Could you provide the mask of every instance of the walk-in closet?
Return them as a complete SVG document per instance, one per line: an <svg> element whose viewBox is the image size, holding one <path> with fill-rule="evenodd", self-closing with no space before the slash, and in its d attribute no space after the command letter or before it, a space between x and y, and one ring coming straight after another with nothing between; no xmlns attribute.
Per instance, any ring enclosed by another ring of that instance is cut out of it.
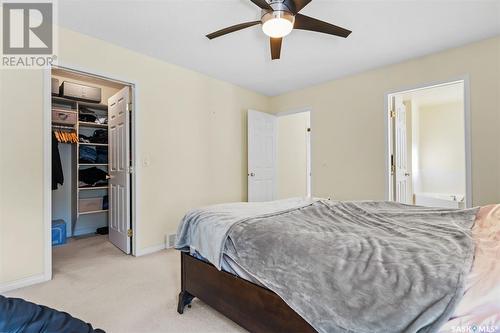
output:
<svg viewBox="0 0 500 333"><path fill-rule="evenodd" d="M132 171L131 116L131 99L133 87L124 83L64 68L52 68L52 94L51 98L52 120L52 240L53 246L64 246L67 242L97 235L107 235L112 243L126 253L131 253L131 238L133 233L131 223L131 177Z"/></svg>

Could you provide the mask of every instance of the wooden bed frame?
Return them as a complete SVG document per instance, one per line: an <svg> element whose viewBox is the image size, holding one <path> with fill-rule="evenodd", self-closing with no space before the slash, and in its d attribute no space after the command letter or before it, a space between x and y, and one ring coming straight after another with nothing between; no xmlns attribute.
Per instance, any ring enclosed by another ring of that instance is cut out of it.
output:
<svg viewBox="0 0 500 333"><path fill-rule="evenodd" d="M318 333L312 326L293 310L274 292L226 272L217 270L214 266L193 257L182 251L181 256L181 291L179 295L178 313L182 314L186 305L190 306L192 299L196 297L238 324L251 332L285 332Z"/></svg>

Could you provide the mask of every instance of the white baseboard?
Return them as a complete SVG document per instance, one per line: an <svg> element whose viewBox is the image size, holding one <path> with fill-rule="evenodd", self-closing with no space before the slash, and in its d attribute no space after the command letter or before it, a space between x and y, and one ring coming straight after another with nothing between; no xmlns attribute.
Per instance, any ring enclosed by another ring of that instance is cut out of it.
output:
<svg viewBox="0 0 500 333"><path fill-rule="evenodd" d="M146 255L154 253L162 250L167 249L167 245L165 243L161 243L163 244L160 244L148 247L143 249L139 249L136 251L136 255L137 257Z"/></svg>
<svg viewBox="0 0 500 333"><path fill-rule="evenodd" d="M25 278L10 282L0 284L0 293L4 293L10 291L21 288L40 283L45 282L50 280L50 277L46 277L44 274L40 274L38 275L37 275Z"/></svg>

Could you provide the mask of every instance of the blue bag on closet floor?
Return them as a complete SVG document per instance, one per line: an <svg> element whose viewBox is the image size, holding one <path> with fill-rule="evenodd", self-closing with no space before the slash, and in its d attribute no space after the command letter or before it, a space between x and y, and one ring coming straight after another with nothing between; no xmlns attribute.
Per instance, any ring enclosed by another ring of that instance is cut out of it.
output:
<svg viewBox="0 0 500 333"><path fill-rule="evenodd" d="M64 220L55 220L53 221L52 222L52 246L56 246L66 244L67 240L66 235L67 231L66 230L66 224Z"/></svg>

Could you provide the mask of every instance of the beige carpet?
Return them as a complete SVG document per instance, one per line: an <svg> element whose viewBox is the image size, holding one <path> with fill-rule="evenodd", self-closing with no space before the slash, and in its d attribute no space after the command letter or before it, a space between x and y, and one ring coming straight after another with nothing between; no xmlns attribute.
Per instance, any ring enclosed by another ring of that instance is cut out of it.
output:
<svg viewBox="0 0 500 333"><path fill-rule="evenodd" d="M178 252L170 249L139 258L125 255L111 244L104 235L71 241L66 245L53 250L53 280L48 282L7 293L8 297L19 297L67 312L108 332L246 332L245 330L198 300L194 301L191 309L187 308L183 315L179 315L176 311L180 282L180 260Z"/></svg>

